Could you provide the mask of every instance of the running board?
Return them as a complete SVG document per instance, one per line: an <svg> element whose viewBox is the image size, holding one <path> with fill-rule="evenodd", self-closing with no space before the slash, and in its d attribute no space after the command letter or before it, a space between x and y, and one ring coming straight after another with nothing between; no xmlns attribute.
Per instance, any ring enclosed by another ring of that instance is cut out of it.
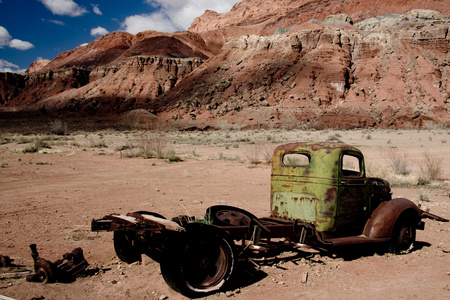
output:
<svg viewBox="0 0 450 300"><path fill-rule="evenodd" d="M334 246L338 246L353 245L357 244L378 243L387 242L391 239L389 238L370 238L364 235L358 235L360 236L341 237L324 239L324 242L333 244L331 245Z"/></svg>

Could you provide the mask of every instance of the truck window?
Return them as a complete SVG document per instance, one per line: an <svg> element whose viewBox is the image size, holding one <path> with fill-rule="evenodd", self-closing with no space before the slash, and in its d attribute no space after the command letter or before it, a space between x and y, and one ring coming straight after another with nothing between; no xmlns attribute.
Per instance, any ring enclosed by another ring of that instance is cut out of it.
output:
<svg viewBox="0 0 450 300"><path fill-rule="evenodd" d="M302 167L309 165L310 161L310 155L306 153L288 153L283 156L283 165L287 166Z"/></svg>
<svg viewBox="0 0 450 300"><path fill-rule="evenodd" d="M350 176L354 177L358 177L362 175L361 170L361 166L360 159L357 157L352 155L346 154L344 154L342 158L342 167L343 175L346 177Z"/></svg>

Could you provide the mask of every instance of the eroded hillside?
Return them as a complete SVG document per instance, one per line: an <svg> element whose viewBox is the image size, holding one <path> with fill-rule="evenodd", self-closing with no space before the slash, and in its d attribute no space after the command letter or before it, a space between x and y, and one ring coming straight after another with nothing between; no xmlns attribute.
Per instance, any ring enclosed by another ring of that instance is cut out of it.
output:
<svg viewBox="0 0 450 300"><path fill-rule="evenodd" d="M448 8L443 1L396 1L316 1L283 1L275 3L262 0L244 0L234 6L230 12L223 14L208 11L194 21L189 31L167 34L150 31L133 35L122 32L114 32L99 38L87 45L62 53L50 62L34 63L26 75L3 73L0 77L0 104L3 111L26 111L49 116L120 115L136 109L144 109L157 115L164 120L176 120L178 126L200 127L213 126L222 118L238 127L279 127L292 128L305 126L336 127L393 127L408 128L423 127L430 124L449 124L450 92L449 74L450 46Z"/></svg>

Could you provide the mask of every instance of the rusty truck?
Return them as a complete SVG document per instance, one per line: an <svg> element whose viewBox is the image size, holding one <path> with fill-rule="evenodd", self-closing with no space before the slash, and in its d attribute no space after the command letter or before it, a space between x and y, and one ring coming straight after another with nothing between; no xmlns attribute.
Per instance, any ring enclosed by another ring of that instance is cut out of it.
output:
<svg viewBox="0 0 450 300"><path fill-rule="evenodd" d="M156 212L138 211L126 215L112 214L92 221L92 231L113 231L113 242L117 256L126 263L140 261L143 253L158 262L164 279L171 288L187 297L195 297L218 291L227 283L235 270L239 260L250 259L255 255L277 249L309 247L330 251L340 246L372 243L385 246L390 252L397 253L409 249L415 240L417 230L424 230L423 219L428 218L444 222L448 220L421 209L410 200L403 198L393 198L389 183L383 179L366 177L364 158L362 152L353 146L341 143L324 142L320 143L305 142L280 145L275 150L272 158L271 177L270 216L260 218L241 208L224 205L218 205L207 208L203 219L183 215L168 219Z"/></svg>

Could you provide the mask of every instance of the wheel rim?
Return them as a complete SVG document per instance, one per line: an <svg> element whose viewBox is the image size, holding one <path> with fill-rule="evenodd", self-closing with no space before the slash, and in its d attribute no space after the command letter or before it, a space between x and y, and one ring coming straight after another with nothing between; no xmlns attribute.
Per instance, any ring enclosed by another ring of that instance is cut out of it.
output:
<svg viewBox="0 0 450 300"><path fill-rule="evenodd" d="M230 263L229 258L224 247L224 245L215 240L212 241L202 240L190 244L187 248L185 254L185 262L182 269L183 276L187 284L188 284L195 290L205 290L211 287L216 287L221 284L221 283L228 274L228 268Z"/></svg>
<svg viewBox="0 0 450 300"><path fill-rule="evenodd" d="M398 243L400 250L407 250L414 241L413 232L411 226L404 225L400 230L398 238Z"/></svg>
<svg viewBox="0 0 450 300"><path fill-rule="evenodd" d="M232 225L244 226L248 226L251 222L251 218L246 215L245 214L238 211L230 210L221 210L216 213L217 220L218 219L223 222Z"/></svg>
<svg viewBox="0 0 450 300"><path fill-rule="evenodd" d="M36 271L36 275L38 275L39 279L40 282L44 283L48 283L49 281L49 277L45 269L41 267L42 268L40 268Z"/></svg>
<svg viewBox="0 0 450 300"><path fill-rule="evenodd" d="M141 261L141 253L136 245L136 234L133 232L118 231L114 231L114 238L113 236L114 243L114 247L117 255L119 259L127 263L132 263L137 261Z"/></svg>

